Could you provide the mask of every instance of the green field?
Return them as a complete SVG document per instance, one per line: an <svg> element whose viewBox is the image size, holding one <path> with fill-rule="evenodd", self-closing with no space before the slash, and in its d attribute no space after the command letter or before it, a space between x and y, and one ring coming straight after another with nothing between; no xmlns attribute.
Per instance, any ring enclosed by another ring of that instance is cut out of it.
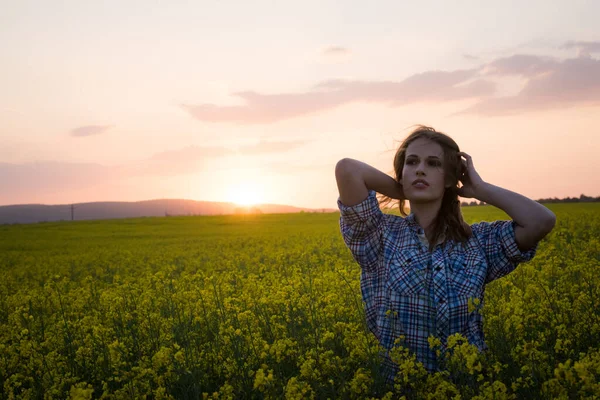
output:
<svg viewBox="0 0 600 400"><path fill-rule="evenodd" d="M548 206L558 216L555 230L541 242L535 259L487 287L484 312L486 340L491 350L483 356L456 337L446 372L427 375L406 353L396 355L401 368L394 391L384 391L378 371L377 343L365 326L359 286L360 269L341 239L338 213L181 217L66 222L0 226L0 370L1 398L303 398L428 398L527 398L599 398L600 386L600 203L552 204ZM466 222L509 218L505 214L490 206L463 207Z"/></svg>

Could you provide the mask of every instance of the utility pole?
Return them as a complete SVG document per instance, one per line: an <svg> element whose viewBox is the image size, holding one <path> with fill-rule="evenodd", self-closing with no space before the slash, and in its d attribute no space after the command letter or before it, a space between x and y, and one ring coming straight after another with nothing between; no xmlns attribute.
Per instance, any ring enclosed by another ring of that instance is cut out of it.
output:
<svg viewBox="0 0 600 400"><path fill-rule="evenodd" d="M74 212L75 208L78 208L73 204L72 203L70 207L71 211L71 219L73 222L74 218Z"/></svg>

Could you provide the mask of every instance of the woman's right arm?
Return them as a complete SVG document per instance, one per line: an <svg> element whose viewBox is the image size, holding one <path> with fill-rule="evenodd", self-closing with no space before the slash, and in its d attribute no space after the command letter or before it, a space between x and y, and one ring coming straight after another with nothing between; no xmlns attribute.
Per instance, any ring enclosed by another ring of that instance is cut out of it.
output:
<svg viewBox="0 0 600 400"><path fill-rule="evenodd" d="M392 177L361 161L349 158L343 158L336 163L335 171L336 179L341 201L345 206L353 206L365 200L370 189L394 199L405 199L402 185L394 180Z"/></svg>
<svg viewBox="0 0 600 400"><path fill-rule="evenodd" d="M338 162L335 170L336 178L340 195L337 202L340 212L340 229L345 243L360 266L367 272L372 272L376 270L384 250L383 243L385 239L387 230L387 221L379 206L376 196L376 191L391 197L400 198L403 194L401 187L395 180L382 172L366 164L356 160L345 158Z"/></svg>

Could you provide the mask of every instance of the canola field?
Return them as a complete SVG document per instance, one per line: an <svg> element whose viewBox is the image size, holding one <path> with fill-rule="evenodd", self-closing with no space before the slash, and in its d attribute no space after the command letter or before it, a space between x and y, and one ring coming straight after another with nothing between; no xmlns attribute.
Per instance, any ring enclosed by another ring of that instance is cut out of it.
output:
<svg viewBox="0 0 600 400"><path fill-rule="evenodd" d="M401 367L393 386L384 386L378 372L378 344L365 325L359 285L360 269L345 246L339 231L339 213L178 217L66 222L0 226L0 398L161 399L249 398L254 399L354 398L461 399L599 398L600 385L600 203L548 205L558 215L555 230L541 242L536 257L507 276L487 286L484 307L473 302L473 312L483 312L488 353L480 354L459 336L450 337L444 371L429 375L402 347L393 356ZM463 207L466 222L509 218L504 213L490 206Z"/></svg>

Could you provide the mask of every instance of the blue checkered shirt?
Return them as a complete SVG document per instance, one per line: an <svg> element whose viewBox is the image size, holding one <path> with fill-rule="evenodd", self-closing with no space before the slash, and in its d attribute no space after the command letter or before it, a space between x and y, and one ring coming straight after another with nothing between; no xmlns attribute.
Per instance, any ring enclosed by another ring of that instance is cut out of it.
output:
<svg viewBox="0 0 600 400"><path fill-rule="evenodd" d="M484 341L482 316L479 311L483 304L484 287L488 283L509 274L519 263L531 260L537 251L538 244L524 252L520 251L515 240L514 221L481 222L471 225L473 233L466 244L466 248L450 240L437 243L433 251L429 252L427 240L422 229L416 221L412 212L406 218L381 212L374 190L370 190L367 198L355 206L345 206L338 197L338 207L340 211L340 227L344 242L361 268L361 290L365 308L367 326L386 350L393 349L395 340L402 334L405 338L399 343L410 349L429 372L438 370L435 351L429 347L428 338L431 334L441 340L443 350L448 336L455 333L461 333L482 351L488 350ZM382 362L384 372L391 381L397 369L385 351ZM480 306L470 312L468 306L469 298L480 298Z"/></svg>

